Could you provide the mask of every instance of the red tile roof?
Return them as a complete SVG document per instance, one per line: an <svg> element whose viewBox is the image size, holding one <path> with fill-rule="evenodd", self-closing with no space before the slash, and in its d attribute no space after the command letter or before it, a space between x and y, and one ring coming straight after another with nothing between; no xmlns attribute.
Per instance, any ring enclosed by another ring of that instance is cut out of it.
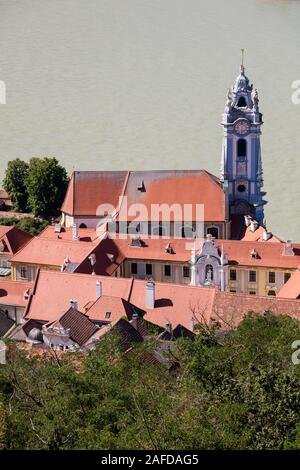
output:
<svg viewBox="0 0 300 470"><path fill-rule="evenodd" d="M157 236L146 239L142 239L142 246L132 246L130 237L123 239L118 238L114 239L108 238L102 240L99 244L96 251L97 255L96 273L104 275L106 274L111 275L125 259L135 259L171 262L179 262L184 263L190 261L193 240L189 239L166 239ZM270 243L266 242L230 240L215 240L215 244L219 247L219 251L223 248L230 265L266 267L290 269L296 269L300 264L300 244L293 244L294 256L283 255L285 243ZM77 268L76 272L91 273L91 267L89 262L86 260ZM166 252L166 246L171 245L173 251L172 255ZM258 257L254 258L250 255L254 249L257 253ZM197 251L199 253L202 245L198 242Z"/></svg>
<svg viewBox="0 0 300 470"><path fill-rule="evenodd" d="M106 171L100 172L94 171L86 171L84 172L74 172L70 181L66 196L62 208L62 212L72 215L76 215L95 216L99 205L108 203L113 205L116 208L118 204L118 199L122 194L123 187L126 180L127 171Z"/></svg>
<svg viewBox="0 0 300 470"><path fill-rule="evenodd" d="M114 295L121 298L128 299L132 283L132 279L116 278L105 276L95 276L83 274L63 273L52 271L45 271L41 270L37 276L32 296L28 306L26 317L38 320L54 321L58 319L66 310L69 306L70 299L78 301L78 309L84 313L87 303L96 300L96 280L102 281L102 291L104 296L110 296ZM49 295L49 293L55 293L55 295Z"/></svg>
<svg viewBox="0 0 300 470"><path fill-rule="evenodd" d="M51 225L46 227L39 235L39 238L44 238L68 240L73 240L73 233L72 228L67 228L61 227L61 231L59 233L55 232L55 226ZM95 229L85 228L78 228L77 230L80 241L85 241L89 242L93 241L97 239L97 234Z"/></svg>
<svg viewBox="0 0 300 470"><path fill-rule="evenodd" d="M57 321L49 323L45 326L53 328L57 327L61 327L65 329L69 329L70 338L76 343L80 346L87 342L89 338L97 332L98 328L95 324L91 322L87 316L75 309L70 307Z"/></svg>
<svg viewBox="0 0 300 470"><path fill-rule="evenodd" d="M91 242L78 241L72 240L54 239L43 237L35 237L21 250L10 260L14 263L33 264L40 265L61 266L66 258L69 258L70 262L75 263L80 263L95 249L99 241Z"/></svg>
<svg viewBox="0 0 300 470"><path fill-rule="evenodd" d="M148 309L146 306L146 300L145 281L139 280L134 281L129 301L147 312L144 319L154 324L164 327L168 323L172 324L173 329L179 324L191 330L191 322L195 311L200 312L209 321L210 315L213 305L216 290L212 288L197 287L178 285L167 283L155 283L155 309Z"/></svg>
<svg viewBox="0 0 300 470"><path fill-rule="evenodd" d="M32 297L27 309L26 318L47 321L53 321L58 320L69 305L69 299L77 300L79 309L83 311L86 304L93 300L95 313L92 308L86 313L90 319L95 321L103 320L103 312L110 311L114 312L111 318L113 322L123 317L126 310L121 306L120 302L127 304L127 302L146 312L144 319L163 328L167 324L171 324L174 329L179 324L191 330L191 320L209 322L213 317L222 323L223 327L236 326L250 310L260 314L269 310L275 314L286 314L300 319L300 301L296 300L273 297L262 297L224 292L211 288L195 287L161 283L155 283L155 305L153 309L146 308L146 281L108 277L41 271L37 278ZM96 302L96 280L102 281L103 298ZM55 296L49 297L49 292L55 292Z"/></svg>
<svg viewBox="0 0 300 470"><path fill-rule="evenodd" d="M151 204L180 204L183 208L183 204L192 204L193 212L193 220L196 220L195 204L204 204L204 221L225 221L225 195L218 178L203 170L177 170L173 171L123 172L74 172L71 179L62 210L66 214L78 216L95 216L99 205L104 204L111 204L117 211L119 207L119 197L126 196L128 207L132 204L141 203L147 208L149 215L151 212ZM148 220L156 220L150 216ZM171 212L171 221L174 216Z"/></svg>
<svg viewBox="0 0 300 470"><path fill-rule="evenodd" d="M243 319L244 315L250 312L261 314L270 310L273 314L282 314L289 315L300 320L300 300L283 299L276 297L261 297L252 295L236 294L233 293L216 291L215 301L211 312L211 316L225 325L233 327L237 326L239 322Z"/></svg>
<svg viewBox="0 0 300 470"><path fill-rule="evenodd" d="M14 226L5 226L1 225L0 228L0 240L7 246L8 252L12 255L16 253L30 241L34 236L22 230L21 230Z"/></svg>
<svg viewBox="0 0 300 470"><path fill-rule="evenodd" d="M273 234L271 234L270 238L266 241L263 240L263 235L265 230L263 227L259 226L255 231L251 231L250 227L245 226L241 237L241 240L246 241L260 241L266 243L266 242L271 243L282 243L283 241Z"/></svg>
<svg viewBox="0 0 300 470"><path fill-rule="evenodd" d="M277 295L277 297L282 298L296 299L299 298L300 294L300 271L298 268L297 270L293 272L289 280L284 284L280 290Z"/></svg>
<svg viewBox="0 0 300 470"><path fill-rule="evenodd" d="M33 287L33 283L29 282L20 281L4 280L0 280L0 305L8 305L25 307L28 301L24 296L25 292L27 292Z"/></svg>
<svg viewBox="0 0 300 470"><path fill-rule="evenodd" d="M88 309L86 313L91 320L96 321L109 322L113 322L123 317L127 317L131 321L134 311L140 311L141 315L143 312L123 298L115 296L102 295L101 298L97 299ZM117 292L114 293L117 295ZM109 314L109 316L106 315Z"/></svg>

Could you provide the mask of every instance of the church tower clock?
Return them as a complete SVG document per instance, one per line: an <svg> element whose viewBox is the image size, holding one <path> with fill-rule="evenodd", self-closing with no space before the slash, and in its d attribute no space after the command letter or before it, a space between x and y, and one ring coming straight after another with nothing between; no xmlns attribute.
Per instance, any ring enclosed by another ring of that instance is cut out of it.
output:
<svg viewBox="0 0 300 470"><path fill-rule="evenodd" d="M262 200L266 193L262 191L263 179L261 156L260 139L262 122L262 115L259 111L259 103L257 90L253 88L245 74L244 64L242 63L240 73L237 78L233 87L228 91L227 100L224 113L222 117L222 124L224 132L221 166L221 180L228 194L228 200L231 219L235 215L251 215L262 225L264 221L264 205L266 201Z"/></svg>

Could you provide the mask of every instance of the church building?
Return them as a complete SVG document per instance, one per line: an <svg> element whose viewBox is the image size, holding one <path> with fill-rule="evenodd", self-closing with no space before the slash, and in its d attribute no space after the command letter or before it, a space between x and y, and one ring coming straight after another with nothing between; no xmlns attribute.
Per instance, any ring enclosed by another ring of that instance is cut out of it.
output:
<svg viewBox="0 0 300 470"><path fill-rule="evenodd" d="M147 235L162 235L179 238L205 237L209 234L218 239L239 239L244 222L244 216L250 216L262 226L264 222L264 197L266 193L262 192L263 180L260 140L262 121L262 115L259 110L258 92L249 82L242 63L240 72L228 94L222 121L224 135L221 166L221 174L219 178L204 170L160 171L75 171L72 176L62 209L62 224L67 228L75 224L82 228L96 228L102 225L103 231ZM130 210L137 204L144 205L147 215L134 225L134 211ZM186 206L193 206L189 217L174 216L173 209L174 205L180 206L182 215ZM165 219L160 213L153 214L150 209L156 204L169 208ZM198 205L203 207L202 227L200 233L197 224L199 217L194 210ZM121 215L125 199L128 206L126 215ZM105 226L106 217L112 217L113 224Z"/></svg>

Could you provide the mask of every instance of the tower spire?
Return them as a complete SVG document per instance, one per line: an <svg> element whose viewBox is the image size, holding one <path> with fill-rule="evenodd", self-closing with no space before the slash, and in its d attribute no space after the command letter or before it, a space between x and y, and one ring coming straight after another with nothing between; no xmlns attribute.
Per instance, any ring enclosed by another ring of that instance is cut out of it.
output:
<svg viewBox="0 0 300 470"><path fill-rule="evenodd" d="M245 51L243 47L241 50L241 73L245 74L244 73L245 69L244 62L244 53Z"/></svg>

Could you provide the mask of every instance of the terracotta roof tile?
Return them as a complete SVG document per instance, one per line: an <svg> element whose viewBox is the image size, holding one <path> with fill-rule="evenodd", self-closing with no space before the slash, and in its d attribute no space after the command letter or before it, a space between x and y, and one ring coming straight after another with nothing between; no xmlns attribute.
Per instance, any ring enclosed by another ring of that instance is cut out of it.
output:
<svg viewBox="0 0 300 470"><path fill-rule="evenodd" d="M80 346L86 343L91 336L97 332L98 328L95 324L91 322L87 316L75 309L71 307L60 317L58 321L50 324L49 326L53 327L60 326L64 328L70 330L70 338L76 343Z"/></svg>
<svg viewBox="0 0 300 470"><path fill-rule="evenodd" d="M94 250L99 242L97 241L93 242L89 242L70 240L61 240L42 237L35 237L10 260L16 263L44 265L61 266L66 258L69 258L70 262L75 263L80 263Z"/></svg>
<svg viewBox="0 0 300 470"><path fill-rule="evenodd" d="M61 231L59 233L55 232L55 226L52 225L47 227L40 233L39 238L44 238L68 240L73 240L73 233L72 228L67 228L61 227ZM78 228L77 231L81 242L90 242L95 240L98 238L95 229L83 228Z"/></svg>
<svg viewBox="0 0 300 470"><path fill-rule="evenodd" d="M284 284L279 292L278 291L277 297L282 298L298 299L300 295L300 271L298 268L297 270L293 272L289 280Z"/></svg>
<svg viewBox="0 0 300 470"><path fill-rule="evenodd" d="M142 203L151 213L150 204L182 204L193 204L193 220L196 220L195 213L195 204L204 204L204 218L208 221L225 221L225 195L218 178L203 170L175 170L173 171L123 172L74 172L72 176L63 206L62 211L70 215L83 216L95 216L98 206L102 204L110 204L118 211L120 196L126 196L128 205Z"/></svg>
<svg viewBox="0 0 300 470"><path fill-rule="evenodd" d="M132 279L113 278L106 276L94 276L83 274L63 273L51 271L45 271L41 270L37 276L31 300L27 311L26 318L30 318L40 320L52 321L57 320L68 307L70 299L78 301L78 309L84 312L84 307L88 302L96 300L96 281L101 281L103 294L108 296L115 295L127 299L131 288ZM49 292L56 293L49 298Z"/></svg>
<svg viewBox="0 0 300 470"><path fill-rule="evenodd" d="M74 172L70 181L65 200L62 207L62 211L70 215L87 215L85 216L96 215L98 205L110 203L116 208L118 204L118 199L122 192L127 173L124 171L114 171L94 172L86 171L84 172Z"/></svg>
<svg viewBox="0 0 300 470"><path fill-rule="evenodd" d="M20 281L4 280L0 280L0 305L8 305L25 307L29 301L25 298L24 294L29 291L33 287L33 283L29 282Z"/></svg>
<svg viewBox="0 0 300 470"><path fill-rule="evenodd" d="M111 275L125 259L158 260L169 262L179 262L184 263L190 261L193 240L189 239L166 239L156 236L143 240L142 246L131 246L131 238L123 239L103 239L99 244L96 251L97 255L96 274L106 274ZM271 267L273 268L296 269L300 264L300 244L293 244L294 256L290 256L284 255L284 243L271 243L256 241L220 240L215 240L215 243L218 247L220 251L223 248L230 265ZM89 262L86 260L78 266L76 272L91 273L91 267ZM169 254L166 250L167 244L171 245L173 253ZM252 258L251 253L254 249L258 253L258 258ZM197 252L199 253L201 249L201 243L197 244Z"/></svg>
<svg viewBox="0 0 300 470"><path fill-rule="evenodd" d="M34 236L22 230L21 230L14 226L5 226L1 225L0 228L0 241L3 241L7 247L10 254L13 255L15 254L30 241Z"/></svg>

